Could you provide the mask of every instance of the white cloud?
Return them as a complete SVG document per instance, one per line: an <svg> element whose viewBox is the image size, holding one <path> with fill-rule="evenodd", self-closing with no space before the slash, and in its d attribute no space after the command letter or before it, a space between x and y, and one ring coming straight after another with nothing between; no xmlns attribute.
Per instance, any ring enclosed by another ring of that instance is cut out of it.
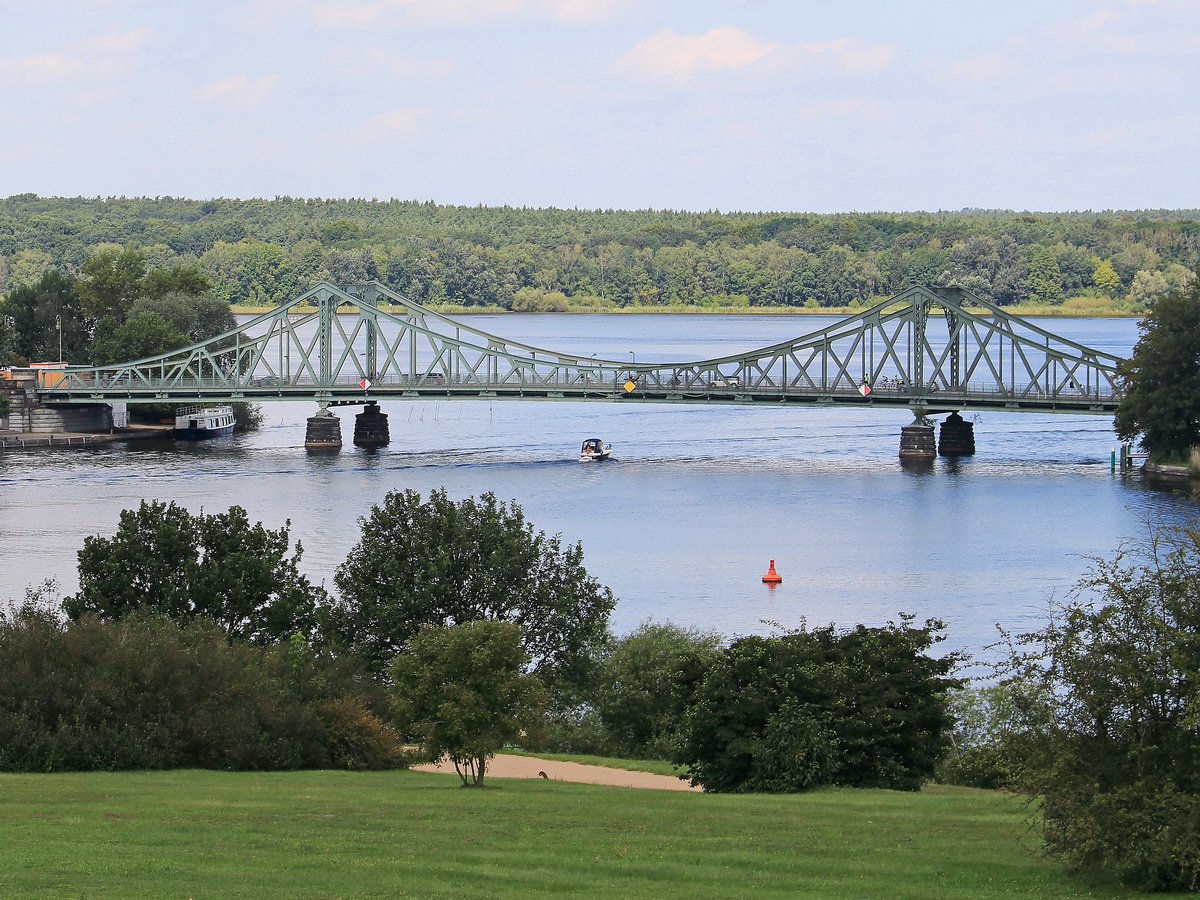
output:
<svg viewBox="0 0 1200 900"><path fill-rule="evenodd" d="M1018 73L1020 67L1012 57L998 53L991 53L983 56L961 60L948 64L945 68L945 73L953 80L963 80L976 83L993 82L1007 79Z"/></svg>
<svg viewBox="0 0 1200 900"><path fill-rule="evenodd" d="M0 73L12 78L30 81L53 81L84 84L90 89L95 88L98 82L109 80L120 71L129 66L115 57L125 56L139 49L149 41L153 33L148 27L85 39L71 44L64 48L65 52L33 53L18 57L0 57Z"/></svg>
<svg viewBox="0 0 1200 900"><path fill-rule="evenodd" d="M840 118L855 118L872 119L880 117L882 111L878 104L862 98L845 98L838 100L808 104L799 108L796 112L796 118L802 121L809 121L817 119L833 117Z"/></svg>
<svg viewBox="0 0 1200 900"><path fill-rule="evenodd" d="M358 137L367 140L386 140L413 135L420 130L420 119L429 111L422 107L409 107L376 115L371 118L358 129Z"/></svg>
<svg viewBox="0 0 1200 900"><path fill-rule="evenodd" d="M879 71L888 67L894 62L896 55L895 45L889 44L865 45L853 39L843 38L832 41L816 43L801 43L794 49L802 56L813 62L831 61L841 70L854 73L866 73Z"/></svg>
<svg viewBox="0 0 1200 900"><path fill-rule="evenodd" d="M54 79L71 78L84 72L86 68L84 60L79 57L60 54L31 54L23 57L10 57L0 58L0 71L11 76L26 76L34 78L47 78Z"/></svg>
<svg viewBox="0 0 1200 900"><path fill-rule="evenodd" d="M619 15L628 5L628 0L314 0L309 9L316 23L327 30L351 30L411 26L476 26L505 21L522 22L550 21L566 25L582 25L611 20Z"/></svg>
<svg viewBox="0 0 1200 900"><path fill-rule="evenodd" d="M250 110L259 107L275 90L279 81L278 76L268 75L254 81L241 74L237 74L207 85L200 89L196 94L202 99L220 102L244 110Z"/></svg>
<svg viewBox="0 0 1200 900"><path fill-rule="evenodd" d="M617 61L618 67L653 77L667 79L683 85L698 73L742 68L755 64L780 47L779 43L763 43L751 34L733 26L722 26L701 34L679 35L668 27L640 43Z"/></svg>
<svg viewBox="0 0 1200 900"><path fill-rule="evenodd" d="M364 51L360 48L356 48L351 52L339 52L330 56L329 63L331 68L341 73L359 75L369 75L382 72L403 78L430 77L438 77L446 75L454 70L453 62L443 59L424 59L400 55L384 48L374 47Z"/></svg>
<svg viewBox="0 0 1200 900"><path fill-rule="evenodd" d="M1061 27L1066 38L1081 45L1083 49L1125 56L1157 56L1195 53L1200 47L1200 30L1195 15L1197 8L1193 0L1126 0L1122 6L1099 10L1089 15L1064 21Z"/></svg>
<svg viewBox="0 0 1200 900"><path fill-rule="evenodd" d="M134 52L147 45L154 35L153 28L143 27L124 32L113 32L107 35L87 39L80 44L81 49L90 52L103 55L123 55Z"/></svg>
<svg viewBox="0 0 1200 900"><path fill-rule="evenodd" d="M824 68L852 74L873 73L889 67L895 60L896 50L893 44L865 44L849 37L829 41L786 45L778 42L764 42L748 32L733 26L722 26L702 34L680 35L669 29L663 30L637 45L617 61L617 67L684 85L700 73L731 69L744 69L759 65L770 65L776 69L805 69Z"/></svg>

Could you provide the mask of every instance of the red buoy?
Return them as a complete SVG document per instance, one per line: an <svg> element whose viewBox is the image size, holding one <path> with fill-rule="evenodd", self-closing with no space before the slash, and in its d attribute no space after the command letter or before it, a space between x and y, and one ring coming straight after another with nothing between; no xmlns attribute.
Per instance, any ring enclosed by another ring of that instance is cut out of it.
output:
<svg viewBox="0 0 1200 900"><path fill-rule="evenodd" d="M778 584L782 582L782 577L776 572L775 565L775 560L770 560L769 570L762 578L762 582L769 584Z"/></svg>

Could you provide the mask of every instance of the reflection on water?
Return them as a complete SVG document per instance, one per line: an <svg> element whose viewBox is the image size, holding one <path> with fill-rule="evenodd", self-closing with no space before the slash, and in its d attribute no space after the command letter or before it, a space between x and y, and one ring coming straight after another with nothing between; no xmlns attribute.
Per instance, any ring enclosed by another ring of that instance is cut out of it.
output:
<svg viewBox="0 0 1200 900"><path fill-rule="evenodd" d="M287 521L304 548L303 569L326 584L359 535L359 519L390 490L444 488L456 498L488 491L519 503L535 527L583 543L586 566L620 598L613 625L624 632L646 619L712 627L728 635L767 631L767 624L885 622L903 611L948 622L948 647L982 652L999 622L1017 629L1037 621L1050 598L1067 592L1095 556L1143 534L1147 520L1177 520L1194 509L1188 492L1111 475L1109 454L1118 444L1105 417L987 412L976 415L977 456L915 465L897 459L899 430L911 417L901 410L678 407L614 403L412 401L381 404L390 419L391 445L367 451L350 446L355 408L341 409L344 450L334 455L307 454L302 447L309 403L268 403L263 430L204 442L150 441L57 453L19 452L0 456L0 598L16 598L29 585L54 576L68 593L75 588L75 555L87 534L112 534L120 511L146 499L174 500L194 510L218 511L236 503L272 528ZM711 345L711 329L737 332L729 341L755 347L791 336L796 322L749 317L549 317L507 318L483 327L541 329L541 334L501 332L564 351L579 329L592 329L594 348L611 354L627 341L649 357L652 345L683 359L693 345ZM1133 322L1088 320L1081 326L1101 348L1137 339ZM613 445L615 458L606 463L577 463L579 441L595 434ZM770 558L785 581L773 590L760 581Z"/></svg>

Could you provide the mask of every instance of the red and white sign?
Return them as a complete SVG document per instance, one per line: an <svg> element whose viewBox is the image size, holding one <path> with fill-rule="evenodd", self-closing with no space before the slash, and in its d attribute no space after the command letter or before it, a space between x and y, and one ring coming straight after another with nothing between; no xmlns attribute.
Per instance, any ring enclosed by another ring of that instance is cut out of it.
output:
<svg viewBox="0 0 1200 900"><path fill-rule="evenodd" d="M369 388L372 383L368 379L364 378L359 383L361 387L365 390Z"/></svg>
<svg viewBox="0 0 1200 900"><path fill-rule="evenodd" d="M870 386L865 382L861 384L859 389L861 394L864 396L868 395L871 391Z"/></svg>

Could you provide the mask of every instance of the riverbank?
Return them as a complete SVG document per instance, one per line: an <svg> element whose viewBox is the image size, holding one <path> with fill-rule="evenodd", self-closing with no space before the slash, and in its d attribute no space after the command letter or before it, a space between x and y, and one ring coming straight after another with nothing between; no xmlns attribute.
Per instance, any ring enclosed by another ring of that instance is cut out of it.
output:
<svg viewBox="0 0 1200 900"><path fill-rule="evenodd" d="M127 427L101 433L71 432L58 432L0 433L0 451L48 448L80 448L122 441L150 439L169 435L175 429L169 425L132 425Z"/></svg>
<svg viewBox="0 0 1200 900"><path fill-rule="evenodd" d="M751 315L800 317L809 316L852 316L870 308L875 304L851 307L730 306L711 307L699 305L632 306L620 307L612 305L602 307L583 304L560 310L530 310L516 311L497 306L469 306L461 304L441 303L428 306L434 311L446 315L481 314L496 315L589 314L635 315L648 314L693 315ZM1091 302L1094 298L1075 298L1060 305L1020 304L1003 308L1005 312L1025 318L1142 318L1146 312L1117 308L1106 302L1096 301L1098 305L1085 305L1082 300ZM273 311L276 307L256 305L235 305L231 309L237 315L258 315ZM297 314L316 313L316 306L295 306L291 311ZM987 316L990 311L980 308L968 308L969 312ZM355 309L342 307L338 312L353 314ZM941 314L941 309L934 309L933 314Z"/></svg>

